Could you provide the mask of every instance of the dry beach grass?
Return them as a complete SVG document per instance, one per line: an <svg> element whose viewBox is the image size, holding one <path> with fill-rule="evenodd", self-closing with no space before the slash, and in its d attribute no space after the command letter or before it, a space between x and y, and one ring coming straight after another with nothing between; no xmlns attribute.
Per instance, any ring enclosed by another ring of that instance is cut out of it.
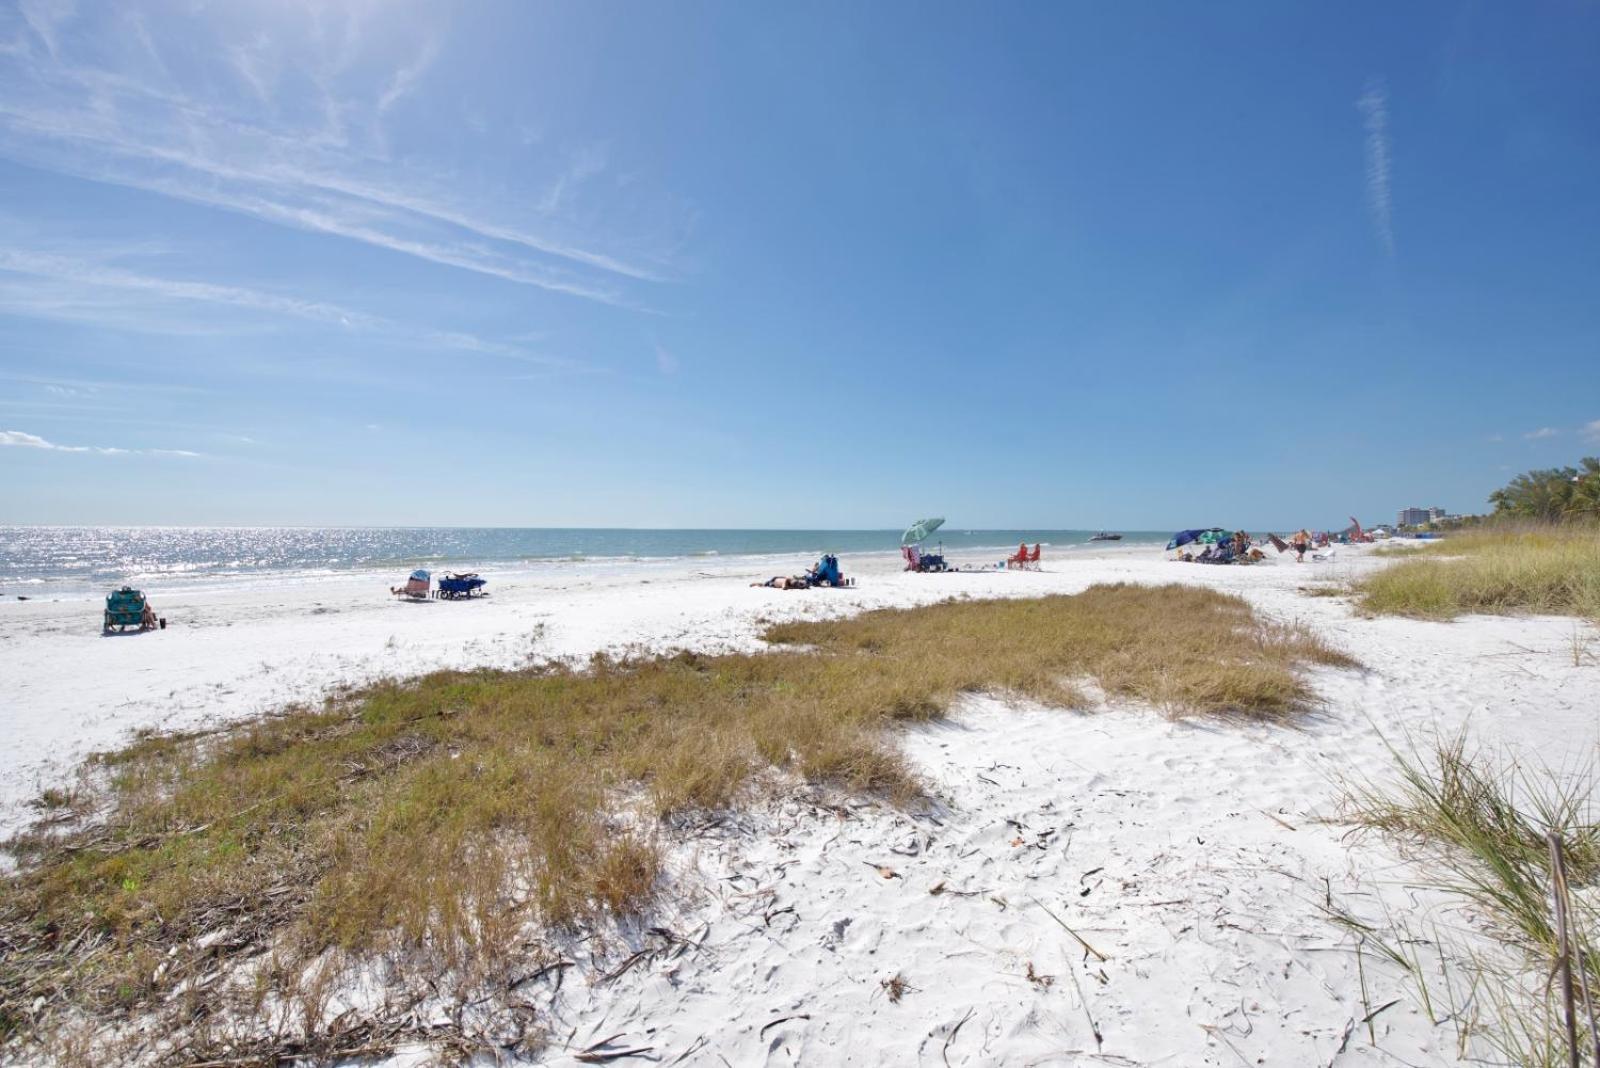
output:
<svg viewBox="0 0 1600 1068"><path fill-rule="evenodd" d="M419 989L455 1003L514 987L517 976L541 966L546 936L640 914L660 887L662 820L735 804L756 776L773 768L805 780L909 801L920 787L891 742L894 725L940 717L960 693L983 691L1083 707L1075 680L1092 680L1107 696L1159 706L1173 713L1287 718L1312 699L1299 669L1307 665L1351 666L1349 658L1297 627L1260 620L1241 599L1194 587L1117 585L1035 600L962 601L770 628L767 654L639 658L513 671L440 672L413 681L393 682L207 735L152 737L99 759L79 793L48 798L41 824L9 845L20 864L0 900L0 1036L13 1052L89 1030L101 1055L118 1020L159 1021L160 1044L133 1034L126 1054L182 1061L376 1048L400 1034L392 1008L355 1026L328 1009L336 960L382 969L393 989ZM457 1021L429 1034L472 1049L482 1041ZM512 1044L538 1041L537 1026L526 1025Z"/></svg>
<svg viewBox="0 0 1600 1068"><path fill-rule="evenodd" d="M1468 613L1528 612L1569 615L1600 621L1600 526L1590 524L1493 527L1454 534L1363 580L1358 587L1362 607L1372 612L1446 619Z"/></svg>

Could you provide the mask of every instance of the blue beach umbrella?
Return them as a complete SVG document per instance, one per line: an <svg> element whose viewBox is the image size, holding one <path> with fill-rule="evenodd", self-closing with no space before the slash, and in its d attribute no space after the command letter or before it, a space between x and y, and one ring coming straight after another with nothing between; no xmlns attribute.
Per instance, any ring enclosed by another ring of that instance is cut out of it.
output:
<svg viewBox="0 0 1600 1068"><path fill-rule="evenodd" d="M1177 532L1169 542L1166 548L1170 551L1192 542L1197 542L1203 544L1213 544L1227 539L1230 535L1220 527L1190 529Z"/></svg>

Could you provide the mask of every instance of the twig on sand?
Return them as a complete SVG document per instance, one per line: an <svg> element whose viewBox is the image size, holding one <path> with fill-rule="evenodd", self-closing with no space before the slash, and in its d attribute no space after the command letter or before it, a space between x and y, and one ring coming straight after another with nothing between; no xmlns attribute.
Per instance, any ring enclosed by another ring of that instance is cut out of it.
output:
<svg viewBox="0 0 1600 1068"><path fill-rule="evenodd" d="M669 1063L675 1065L680 1063L699 1050L706 1042L705 1036L701 1035L686 1049L679 1056Z"/></svg>
<svg viewBox="0 0 1600 1068"><path fill-rule="evenodd" d="M1334 1063L1345 1051L1348 1047L1349 1041L1354 1031L1356 1024L1355 1017L1349 1018L1342 1034L1341 1041L1327 1064L1326 1068L1331 1068Z"/></svg>
<svg viewBox="0 0 1600 1068"><path fill-rule="evenodd" d="M1220 1028L1211 1025L1201 1024L1201 1028L1208 1034L1221 1040L1247 1068L1254 1068L1251 1061L1237 1048Z"/></svg>
<svg viewBox="0 0 1600 1068"><path fill-rule="evenodd" d="M1036 904L1083 947L1087 954L1091 954L1102 962L1107 962L1109 958L1084 940L1057 915L1041 902L1034 898L1029 898Z"/></svg>
<svg viewBox="0 0 1600 1068"><path fill-rule="evenodd" d="M1269 812L1261 808L1262 814L1290 831L1297 831L1297 827Z"/></svg>
<svg viewBox="0 0 1600 1068"><path fill-rule="evenodd" d="M970 1008L961 1020L957 1022L945 1040L941 1053L942 1060L948 1068L948 1050L962 1027L975 1013L975 1008Z"/></svg>
<svg viewBox="0 0 1600 1068"><path fill-rule="evenodd" d="M1097 1052L1103 1048L1103 1036L1090 1011L1080 982L1073 967L1069 965L1068 972L1074 983L1079 1001L1096 1042Z"/></svg>
<svg viewBox="0 0 1600 1068"><path fill-rule="evenodd" d="M761 1028L758 1033L758 1038L764 1038L765 1033L770 1029L784 1023L795 1020L803 1020L808 1021L813 1017L808 1013L796 1014L778 1018L768 1023Z"/></svg>
<svg viewBox="0 0 1600 1068"><path fill-rule="evenodd" d="M608 983L616 980L645 958L656 952L652 949L646 948L637 951L624 960L622 964L612 971L601 976L599 980L600 984Z"/></svg>
<svg viewBox="0 0 1600 1068"><path fill-rule="evenodd" d="M653 1051L653 1047L639 1047L630 1049L608 1050L593 1047L574 1055L576 1060L586 1063L607 1063L619 1059L642 1056Z"/></svg>
<svg viewBox="0 0 1600 1068"><path fill-rule="evenodd" d="M507 984L507 990L515 990L519 987L539 979L552 972L557 972L558 987L562 971L574 966L574 962L569 960L561 960L541 967L528 975L514 980Z"/></svg>
<svg viewBox="0 0 1600 1068"><path fill-rule="evenodd" d="M607 1049L618 1039L624 1036L626 1032L619 1032L592 1044L588 1047L574 1055L579 1060L593 1063L597 1063L650 1051L651 1047L647 1047L625 1051Z"/></svg>

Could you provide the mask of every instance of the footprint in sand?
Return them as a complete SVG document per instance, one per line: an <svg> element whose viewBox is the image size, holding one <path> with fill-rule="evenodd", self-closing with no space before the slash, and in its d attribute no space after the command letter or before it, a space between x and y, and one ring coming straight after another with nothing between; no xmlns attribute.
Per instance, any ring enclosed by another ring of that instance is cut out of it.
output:
<svg viewBox="0 0 1600 1068"><path fill-rule="evenodd" d="M821 946L831 951L835 951L842 942L848 928L853 922L853 918L846 917L834 922L829 933L824 935L821 940Z"/></svg>

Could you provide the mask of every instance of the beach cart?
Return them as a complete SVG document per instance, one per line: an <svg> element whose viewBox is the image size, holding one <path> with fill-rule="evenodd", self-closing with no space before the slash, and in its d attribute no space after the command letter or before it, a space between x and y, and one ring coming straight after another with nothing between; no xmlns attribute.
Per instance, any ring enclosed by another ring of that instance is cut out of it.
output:
<svg viewBox="0 0 1600 1068"><path fill-rule="evenodd" d="M476 593L481 593L487 581L475 573L458 574L448 573L438 579L436 597L444 599L469 599Z"/></svg>

